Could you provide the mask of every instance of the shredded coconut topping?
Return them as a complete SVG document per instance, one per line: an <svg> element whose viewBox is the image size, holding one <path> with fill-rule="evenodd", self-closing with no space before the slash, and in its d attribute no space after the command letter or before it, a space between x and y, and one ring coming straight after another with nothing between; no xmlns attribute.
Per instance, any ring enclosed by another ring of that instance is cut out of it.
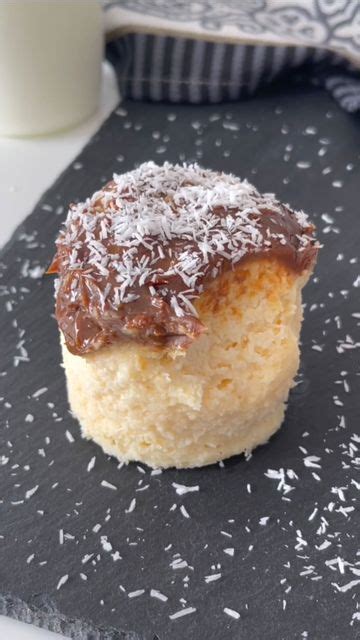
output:
<svg viewBox="0 0 360 640"><path fill-rule="evenodd" d="M70 301L76 304L81 294L81 280L85 275L92 294L96 293L100 310L117 310L125 304L135 303L146 294L150 306L167 304L175 318L198 317L193 301L204 291L204 282L218 278L226 263L231 269L247 254L267 251L291 244L297 253L304 252L309 245L313 246L312 228L303 212L293 212L278 202L272 194L261 195L250 183L233 175L204 169L195 164L172 165L166 161L161 167L152 162L146 162L133 171L113 176L113 181L85 201L70 207L64 228L57 241L60 273L71 272Z"/></svg>

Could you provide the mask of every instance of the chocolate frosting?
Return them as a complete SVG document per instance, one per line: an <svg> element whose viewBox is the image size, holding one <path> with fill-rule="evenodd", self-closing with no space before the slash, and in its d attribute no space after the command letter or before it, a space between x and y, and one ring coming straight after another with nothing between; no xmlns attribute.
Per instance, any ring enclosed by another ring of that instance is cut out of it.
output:
<svg viewBox="0 0 360 640"><path fill-rule="evenodd" d="M81 355L120 341L133 339L165 347L187 348L206 328L197 316L195 300L224 272L238 267L243 261L252 257L269 256L276 258L298 273L312 270L317 256L318 246L314 238L314 229L303 212L294 211L277 201L272 194L260 195L252 185L234 176L202 169L197 165L172 165L166 162L162 167L148 161L132 172L117 176L85 202L70 206L67 220L57 239L57 252L47 273L57 273L56 288L56 317L68 348L74 354Z"/></svg>

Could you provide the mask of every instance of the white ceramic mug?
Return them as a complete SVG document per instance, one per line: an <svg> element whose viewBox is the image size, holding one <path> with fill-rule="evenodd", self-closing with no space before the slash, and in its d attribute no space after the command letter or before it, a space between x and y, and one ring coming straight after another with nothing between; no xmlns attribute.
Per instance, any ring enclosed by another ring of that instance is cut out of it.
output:
<svg viewBox="0 0 360 640"><path fill-rule="evenodd" d="M0 0L0 135L19 136L43 134L70 127L89 117L97 109L100 91L101 65L103 53L103 23L100 3L96 0Z"/></svg>

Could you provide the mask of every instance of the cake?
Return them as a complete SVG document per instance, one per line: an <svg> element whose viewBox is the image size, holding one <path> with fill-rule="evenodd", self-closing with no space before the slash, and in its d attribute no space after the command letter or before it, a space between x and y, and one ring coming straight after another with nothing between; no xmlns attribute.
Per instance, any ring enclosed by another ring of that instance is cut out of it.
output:
<svg viewBox="0 0 360 640"><path fill-rule="evenodd" d="M213 463L265 443L282 423L288 397L299 363L299 336L302 318L301 291L313 271L318 249L313 227L305 214L279 202L272 194L260 194L250 183L235 176L202 168L195 164L145 163L132 171L119 175L85 201L71 206L64 226L57 239L57 251L48 272L58 274L55 288L57 321L59 326L70 407L81 425L82 434L122 461L140 461L152 467L196 467Z"/></svg>

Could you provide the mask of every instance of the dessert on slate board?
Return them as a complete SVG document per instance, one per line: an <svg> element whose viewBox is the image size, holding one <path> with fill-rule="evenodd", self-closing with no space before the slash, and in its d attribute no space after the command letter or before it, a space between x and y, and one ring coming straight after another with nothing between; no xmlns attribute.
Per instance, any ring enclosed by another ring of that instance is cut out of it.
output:
<svg viewBox="0 0 360 640"><path fill-rule="evenodd" d="M241 452L246 452L267 441L282 423L286 403L299 363L299 334L302 316L301 291L313 270L318 250L313 227L303 212L294 211L277 201L272 194L261 194L250 184L232 175L206 170L198 166L145 163L135 170L118 176L84 202L71 205L64 227L57 238L57 251L49 271L56 274L56 315L60 330L70 405L81 425L84 436L94 439L105 451L125 461L138 460L155 467L190 467L206 465Z"/></svg>

